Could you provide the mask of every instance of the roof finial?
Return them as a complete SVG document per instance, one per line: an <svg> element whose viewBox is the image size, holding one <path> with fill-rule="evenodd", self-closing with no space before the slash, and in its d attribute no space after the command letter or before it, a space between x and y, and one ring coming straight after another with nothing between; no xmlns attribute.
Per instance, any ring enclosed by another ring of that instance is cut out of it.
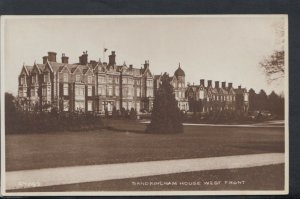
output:
<svg viewBox="0 0 300 199"><path fill-rule="evenodd" d="M179 69L180 67L180 61L179 63Z"/></svg>

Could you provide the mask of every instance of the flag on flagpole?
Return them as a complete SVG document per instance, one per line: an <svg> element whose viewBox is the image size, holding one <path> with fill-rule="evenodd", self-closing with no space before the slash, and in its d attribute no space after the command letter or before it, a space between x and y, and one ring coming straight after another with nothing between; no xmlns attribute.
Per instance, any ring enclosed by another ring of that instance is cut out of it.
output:
<svg viewBox="0 0 300 199"><path fill-rule="evenodd" d="M109 49L106 48L104 48L104 52L105 52Z"/></svg>

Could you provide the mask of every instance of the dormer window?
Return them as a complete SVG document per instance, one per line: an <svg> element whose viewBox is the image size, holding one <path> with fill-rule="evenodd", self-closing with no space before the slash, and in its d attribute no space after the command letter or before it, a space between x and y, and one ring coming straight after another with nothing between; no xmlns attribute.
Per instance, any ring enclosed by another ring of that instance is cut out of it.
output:
<svg viewBox="0 0 300 199"><path fill-rule="evenodd" d="M32 84L35 84L36 82L36 74L33 74L32 79Z"/></svg>
<svg viewBox="0 0 300 199"><path fill-rule="evenodd" d="M68 73L64 73L63 76L63 80L64 82L68 82Z"/></svg>
<svg viewBox="0 0 300 199"><path fill-rule="evenodd" d="M75 80L76 82L80 82L80 75L76 75Z"/></svg>
<svg viewBox="0 0 300 199"><path fill-rule="evenodd" d="M48 82L49 80L49 75L50 74L46 73L44 75L44 82Z"/></svg>
<svg viewBox="0 0 300 199"><path fill-rule="evenodd" d="M89 85L90 84L92 83L92 76L88 76L87 80Z"/></svg>
<svg viewBox="0 0 300 199"><path fill-rule="evenodd" d="M21 86L22 85L25 83L25 79L23 75L20 79Z"/></svg>

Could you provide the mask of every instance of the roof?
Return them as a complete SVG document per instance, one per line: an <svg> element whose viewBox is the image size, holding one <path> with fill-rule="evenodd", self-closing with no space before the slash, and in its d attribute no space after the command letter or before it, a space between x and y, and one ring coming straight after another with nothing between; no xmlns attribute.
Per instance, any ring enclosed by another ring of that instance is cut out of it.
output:
<svg viewBox="0 0 300 199"><path fill-rule="evenodd" d="M181 76L185 76L185 73L181 68L179 63L179 66L177 70L176 70L174 74L176 77Z"/></svg>

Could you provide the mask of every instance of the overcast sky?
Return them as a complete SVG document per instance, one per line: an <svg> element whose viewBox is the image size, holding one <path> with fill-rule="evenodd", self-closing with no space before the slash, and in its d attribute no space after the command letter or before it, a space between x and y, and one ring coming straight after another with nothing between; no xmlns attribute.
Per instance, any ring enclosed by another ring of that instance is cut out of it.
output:
<svg viewBox="0 0 300 199"><path fill-rule="evenodd" d="M69 58L70 63L77 62L83 51L87 50L89 60L99 60L103 55L103 47L108 48L105 61L111 50L116 51L116 58L117 64L132 64L136 67L141 67L145 60L149 60L151 73L158 74L166 71L172 75L178 66L179 62L186 75L186 82L198 84L200 79L231 82L236 88L239 84L248 89L253 88L257 91L264 88L268 93L273 90L280 93L284 90L283 81L268 85L265 75L259 67L259 62L275 50L281 48L281 39L275 28L284 24L284 16L224 16L172 17L133 17L111 17L65 18L61 17L51 18L42 17L38 18L21 17L15 18L8 18L4 21L5 29L4 67L5 71L5 91L17 94L18 83L17 78L24 62L27 65L33 65L34 61L42 64L42 56L47 55L48 50L57 52L57 60L61 63L61 54L65 53Z"/></svg>

